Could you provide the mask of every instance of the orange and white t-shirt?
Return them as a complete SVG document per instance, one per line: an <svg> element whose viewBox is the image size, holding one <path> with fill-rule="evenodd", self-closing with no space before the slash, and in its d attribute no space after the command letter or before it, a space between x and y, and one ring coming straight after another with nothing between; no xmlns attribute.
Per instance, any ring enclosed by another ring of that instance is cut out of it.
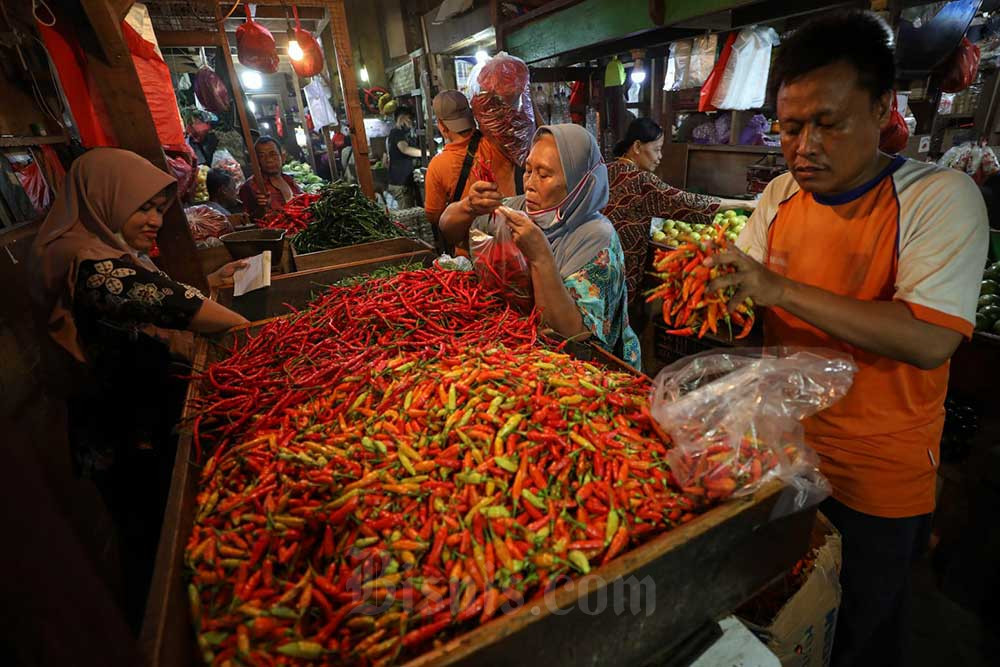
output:
<svg viewBox="0 0 1000 667"><path fill-rule="evenodd" d="M915 318L971 336L974 326L978 292L987 252L988 229L985 205L976 184L964 173L896 157L876 179L845 194L826 197L802 191L789 172L769 183L756 210L738 240L738 246L782 276L837 294L863 300L895 300L905 303ZM834 498L858 511L891 519L932 512L950 364L928 371L856 348L831 336L782 309L770 307L765 314L765 337L768 345L833 348L851 354L859 368L850 392L835 405L804 422L807 442L820 454L822 472L832 482Z"/></svg>

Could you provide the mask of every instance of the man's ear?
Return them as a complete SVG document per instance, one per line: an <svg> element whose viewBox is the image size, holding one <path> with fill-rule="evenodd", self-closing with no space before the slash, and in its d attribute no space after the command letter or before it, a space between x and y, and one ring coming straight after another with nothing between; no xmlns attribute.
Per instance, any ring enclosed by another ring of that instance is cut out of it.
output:
<svg viewBox="0 0 1000 667"><path fill-rule="evenodd" d="M875 102L875 111L878 115L880 127L885 127L888 123L890 119L892 110L892 101L895 95L895 90L889 90L882 94Z"/></svg>

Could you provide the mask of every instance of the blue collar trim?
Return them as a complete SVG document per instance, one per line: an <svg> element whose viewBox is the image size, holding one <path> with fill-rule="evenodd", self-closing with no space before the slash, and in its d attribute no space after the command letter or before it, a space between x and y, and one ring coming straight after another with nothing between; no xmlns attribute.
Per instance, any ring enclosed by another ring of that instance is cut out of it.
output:
<svg viewBox="0 0 1000 667"><path fill-rule="evenodd" d="M813 194L813 197L816 202L824 205L832 206L845 204L853 201L861 197L872 189L888 176L892 174L902 166L906 160L904 156L896 155L888 165L875 177L871 180L861 185L846 192L829 196L817 194Z"/></svg>

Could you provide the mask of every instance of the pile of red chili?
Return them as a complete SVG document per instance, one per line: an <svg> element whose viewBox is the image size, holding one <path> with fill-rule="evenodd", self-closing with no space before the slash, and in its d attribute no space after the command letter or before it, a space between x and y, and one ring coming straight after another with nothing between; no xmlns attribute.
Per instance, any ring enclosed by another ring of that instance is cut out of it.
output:
<svg viewBox="0 0 1000 667"><path fill-rule="evenodd" d="M705 486L678 487L665 462L670 443L648 414L649 381L640 376L608 371L536 346L537 317L517 315L467 274L430 269L330 291L310 309L270 323L226 359L210 366L202 379L204 413L196 420L196 434L215 448L202 473L194 526L184 555L191 575L189 594L199 645L206 662L263 665L302 663L388 665L427 650L440 641L544 593L560 578L611 560L632 545L689 520L725 495Z"/></svg>
<svg viewBox="0 0 1000 667"><path fill-rule="evenodd" d="M321 198L319 194L303 193L294 197L287 202L281 211L268 213L259 223L260 227L285 230L289 235L293 235L305 229L313 220L313 214L310 207Z"/></svg>
<svg viewBox="0 0 1000 667"><path fill-rule="evenodd" d="M706 294L708 284L719 275L732 271L728 266L710 268L704 265L705 259L725 249L728 245L725 235L726 225L717 227L715 242L708 247L693 243L685 243L674 250L666 251L657 249L654 258L654 268L663 283L647 293L647 303L662 298L662 316L670 334L686 336L695 335L700 339L707 333L717 334L722 323L726 326L730 339L740 339L749 335L754 323L754 313L750 299L740 305L731 313L729 309L730 302L735 294L735 287ZM733 330L734 323L741 328L734 337Z"/></svg>

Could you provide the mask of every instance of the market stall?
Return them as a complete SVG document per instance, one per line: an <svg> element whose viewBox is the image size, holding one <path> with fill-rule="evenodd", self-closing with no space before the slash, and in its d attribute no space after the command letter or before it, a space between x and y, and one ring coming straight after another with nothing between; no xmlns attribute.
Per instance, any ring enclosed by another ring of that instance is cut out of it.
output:
<svg viewBox="0 0 1000 667"><path fill-rule="evenodd" d="M736 487L696 472L689 487L672 489L655 465L670 441L649 416L645 389L650 381L602 352L590 364L544 345L535 316L521 316L478 284L472 274L432 268L329 289L295 315L268 319L217 341L201 340L184 423L194 430L181 440L143 639L152 664L196 664L199 653L214 658L237 650L342 660L356 650L388 664L506 664L527 649L560 664L575 664L583 655L642 660L669 653L706 623L743 602L805 554L816 510L795 511L795 492L779 480L758 484L776 472L766 450L741 449L751 496L726 500ZM292 499L266 526L236 519L244 502L269 507L282 496L261 469L243 482L230 450L278 464ZM342 461L346 468L305 496L331 512L318 523L293 500L321 472L321 460ZM273 416L281 407L306 413L323 406L335 410L304 432ZM270 637L264 626L312 627L294 641ZM395 610L358 608L384 585ZM618 591L645 621L599 603ZM221 611L210 590L244 601L236 617ZM544 427L546 406L561 406L566 426ZM286 278L291 299L314 289L294 274ZM598 482L602 471L625 486L610 497ZM283 370L305 346L312 350L305 365L290 373ZM282 592L265 590L272 575L298 584ZM599 436L612 420L627 437L619 442ZM247 534L217 542L208 526ZM241 613L250 634L238 641L234 624ZM628 500L625 489L647 489L647 501ZM410 426L386 421L388 414L412 414ZM364 436L347 425L368 414ZM262 598L234 592L233 586L250 586ZM579 420L580 408L608 415ZM256 379L242 389L231 383L241 377ZM253 388L275 383L266 397ZM352 530L347 516L366 517ZM508 602L512 612L490 620ZM396 506L391 514L365 508ZM574 636L572 652L559 637ZM318 571L301 578L310 561ZM581 577L578 586L554 585ZM245 423L254 412L265 421Z"/></svg>

